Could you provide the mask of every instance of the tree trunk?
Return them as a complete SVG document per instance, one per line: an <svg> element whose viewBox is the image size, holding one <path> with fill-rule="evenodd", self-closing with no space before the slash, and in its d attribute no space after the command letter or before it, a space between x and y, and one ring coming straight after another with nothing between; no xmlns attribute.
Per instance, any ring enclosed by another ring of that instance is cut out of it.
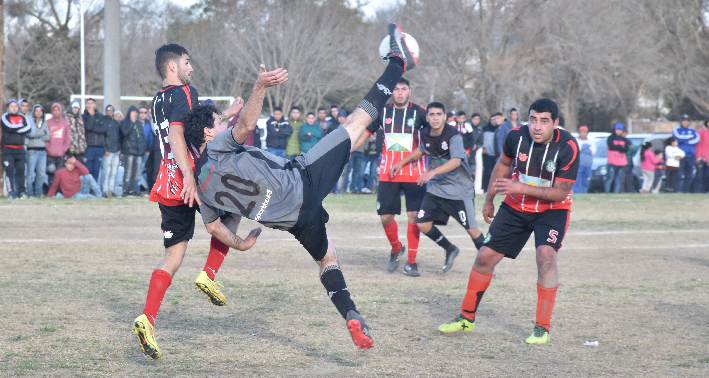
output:
<svg viewBox="0 0 709 378"><path fill-rule="evenodd" d="M562 103L562 114L564 118L564 123L563 127L569 132L574 132L578 131L578 105L579 87L578 76L575 72L570 79L566 89L566 95Z"/></svg>
<svg viewBox="0 0 709 378"><path fill-rule="evenodd" d="M0 0L0 15L3 15L0 18L0 104L5 103L5 80L4 57L4 0ZM0 163L0 195L4 195L4 186L5 182L4 177L4 165ZM0 149L0 161L2 161L2 152ZM0 138L2 135L2 131L0 128Z"/></svg>

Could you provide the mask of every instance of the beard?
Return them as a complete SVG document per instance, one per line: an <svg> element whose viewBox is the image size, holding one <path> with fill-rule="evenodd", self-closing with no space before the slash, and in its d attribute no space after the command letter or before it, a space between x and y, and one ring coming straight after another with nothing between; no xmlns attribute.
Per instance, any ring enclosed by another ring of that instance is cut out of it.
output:
<svg viewBox="0 0 709 378"><path fill-rule="evenodd" d="M178 70L177 75L178 73L178 78L182 84L183 85L189 85L191 80L190 76L185 72L181 70Z"/></svg>
<svg viewBox="0 0 709 378"><path fill-rule="evenodd" d="M395 106L398 107L406 107L404 106L408 105L408 98L402 103L397 102L395 99L393 101Z"/></svg>

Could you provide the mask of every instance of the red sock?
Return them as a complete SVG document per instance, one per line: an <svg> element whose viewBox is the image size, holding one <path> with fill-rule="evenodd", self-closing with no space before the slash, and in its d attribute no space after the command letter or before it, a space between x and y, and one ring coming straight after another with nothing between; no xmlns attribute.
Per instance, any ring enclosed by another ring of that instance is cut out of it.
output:
<svg viewBox="0 0 709 378"><path fill-rule="evenodd" d="M229 250L229 247L214 237L211 237L210 248L207 260L203 270L205 271L210 279L213 280L221 265Z"/></svg>
<svg viewBox="0 0 709 378"><path fill-rule="evenodd" d="M544 327L548 331L550 331L550 323L556 295L558 287L550 288L543 287L538 284L537 283L538 299L536 314L536 325Z"/></svg>
<svg viewBox="0 0 709 378"><path fill-rule="evenodd" d="M475 320L476 311L486 289L488 288L492 278L492 274L482 274L473 269L471 269L469 280L466 293L461 306L461 312L464 317L471 321Z"/></svg>
<svg viewBox="0 0 709 378"><path fill-rule="evenodd" d="M171 276L168 272L159 269L155 269L152 274L149 286L145 307L143 312L154 327L158 311L167 289L171 284Z"/></svg>
<svg viewBox="0 0 709 378"><path fill-rule="evenodd" d="M391 224L387 225L383 225L384 230L387 237L392 247L392 251L397 252L402 248L402 244L399 240L398 233L398 226L395 220Z"/></svg>
<svg viewBox="0 0 709 378"><path fill-rule="evenodd" d="M416 262L417 251L418 249L420 237L420 231L418 227L415 223L408 223L407 235L408 247L408 254L407 263L412 264Z"/></svg>

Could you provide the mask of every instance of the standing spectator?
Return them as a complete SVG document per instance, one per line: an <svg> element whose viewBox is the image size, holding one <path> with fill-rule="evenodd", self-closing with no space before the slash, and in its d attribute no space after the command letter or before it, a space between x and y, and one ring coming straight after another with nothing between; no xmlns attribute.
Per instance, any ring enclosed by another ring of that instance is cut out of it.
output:
<svg viewBox="0 0 709 378"><path fill-rule="evenodd" d="M695 149L696 159L696 165L697 171L695 179L695 192L700 193L706 193L709 189L709 125L708 127L709 118L706 118L701 128L697 131L700 140Z"/></svg>
<svg viewBox="0 0 709 378"><path fill-rule="evenodd" d="M84 125L86 132L86 149L84 157L85 165L89 170L94 179L98 181L101 165L101 161L104 155L105 138L107 132L107 128L104 117L100 112L96 111L96 104L94 99L90 98L86 100L86 108L82 116Z"/></svg>
<svg viewBox="0 0 709 378"><path fill-rule="evenodd" d="M466 113L463 111L459 111L457 114L456 121L454 125L459 133L462 137L463 141L463 145L466 155L466 164L471 154L474 143L474 137L472 133L472 127L466 121Z"/></svg>
<svg viewBox="0 0 709 378"><path fill-rule="evenodd" d="M29 112L29 104L28 100L24 99L20 99L20 114L25 117L29 124L31 116L28 112Z"/></svg>
<svg viewBox="0 0 709 378"><path fill-rule="evenodd" d="M477 165L476 158L478 148L482 145L482 127L480 127L480 123L481 119L479 113L474 113L471 117L471 138L473 141L473 143L468 161L469 165L471 168L471 176L473 179L475 178L476 166Z"/></svg>
<svg viewBox="0 0 709 378"><path fill-rule="evenodd" d="M136 191L139 195L141 191L140 189L142 183L148 191L148 192L153 188L148 185L146 166L153 143L154 137L152 126L152 122L149 116L149 112L147 107L141 106L139 109L139 120L143 127L143 134L144 132L146 146L145 151L141 158L141 164L139 170L139 182L136 183Z"/></svg>
<svg viewBox="0 0 709 378"><path fill-rule="evenodd" d="M626 165L624 168L624 186L624 192L637 192L639 188L636 188L635 181L635 177L633 173L633 157L638 151L640 147L629 142L628 146L628 150L626 153ZM628 133L625 130L622 136L627 138Z"/></svg>
<svg viewBox="0 0 709 378"><path fill-rule="evenodd" d="M614 193L620 193L624 182L624 173L627 162L627 158L626 154L631 143L623 136L624 131L624 127L622 123L617 123L614 127L614 133L607 138L607 145L608 149L607 156L607 175L604 187L605 193L610 193L612 185Z"/></svg>
<svg viewBox="0 0 709 378"><path fill-rule="evenodd" d="M573 193L578 194L587 193L589 188L592 171L593 159L597 149L595 141L588 138L589 131L587 126L581 126L578 128L579 136L577 142L579 146L579 168L577 177L573 187Z"/></svg>
<svg viewBox="0 0 709 378"><path fill-rule="evenodd" d="M489 123L482 128L483 166L482 188L486 192L488 191L489 181L493 170L497 160L497 151L496 140L497 128L499 127L499 123L502 119L502 113L498 112L490 117Z"/></svg>
<svg viewBox="0 0 709 378"><path fill-rule="evenodd" d="M349 174L351 165L351 161L349 159L344 168L337 185L335 189L336 189L337 194L342 194L348 191L347 189L349 185ZM342 125L345 120L347 116L347 112L344 110L340 110L337 115L335 123L331 123L328 129L327 133L330 133Z"/></svg>
<svg viewBox="0 0 709 378"><path fill-rule="evenodd" d="M496 155L498 159L501 154L503 149L504 142L507 135L512 129L518 126L518 108L512 107L509 113L510 119L499 125L495 138L496 148Z"/></svg>
<svg viewBox="0 0 709 378"><path fill-rule="evenodd" d="M135 190L137 181L140 174L139 170L142 157L145 152L146 146L143 126L138 119L138 108L132 105L128 110L128 117L121 122L120 127L123 138L123 145L121 150L123 154L124 158L123 196L133 195L137 195Z"/></svg>
<svg viewBox="0 0 709 378"><path fill-rule="evenodd" d="M339 126L339 122L337 122L337 119L341 109L340 109L339 105L335 104L332 104L330 110L330 117L331 115L330 123L337 123Z"/></svg>
<svg viewBox="0 0 709 378"><path fill-rule="evenodd" d="M267 133L266 140L267 150L274 155L282 157L285 157L285 149L287 146L288 137L294 133L291 126L287 120L283 119L283 115L281 107L275 107L273 111L273 116L267 120Z"/></svg>
<svg viewBox="0 0 709 378"><path fill-rule="evenodd" d="M315 117L314 113L310 112L305 117L306 123L299 127L299 131L300 143L300 147L303 153L306 152L321 139L323 131L320 126L315 124Z"/></svg>
<svg viewBox="0 0 709 378"><path fill-rule="evenodd" d="M101 174L102 178L102 189L105 197L110 198L114 194L116 178L120 161L121 146L120 143L121 139L120 136L121 134L119 122L122 121L122 113L116 112L114 106L110 104L105 107L106 115L105 123L107 130L105 138L105 150L102 162Z"/></svg>
<svg viewBox="0 0 709 378"><path fill-rule="evenodd" d="M52 197L61 198L84 199L98 197L91 194L89 190L93 189L97 195L100 195L100 191L95 181L87 168L82 164L73 156L69 156L64 163L64 168L57 170L55 179L48 192L48 197ZM60 193L56 193L59 189Z"/></svg>
<svg viewBox="0 0 709 378"><path fill-rule="evenodd" d="M47 159L48 184L51 188L54 179L56 170L62 167L64 162L63 158L69 149L71 141L69 122L62 116L63 109L59 103L54 103L51 108L52 117L46 121L50 137L49 141L45 143Z"/></svg>
<svg viewBox="0 0 709 378"><path fill-rule="evenodd" d="M378 175L377 169L379 165L379 159L383 146L383 132L380 128L375 135L369 135L364 144L364 156L361 168L362 176L364 179L364 173L369 169L366 182L359 183L359 185L362 189L362 193L370 194L375 188L375 182L377 181Z"/></svg>
<svg viewBox="0 0 709 378"><path fill-rule="evenodd" d="M641 189L641 193L646 194L651 191L654 182L655 170L661 167L661 160L656 156L657 154L653 151L651 142L645 142L642 147L640 156L641 160L641 168L643 176L643 181Z"/></svg>
<svg viewBox="0 0 709 378"><path fill-rule="evenodd" d="M319 107L317 111L317 120L315 124L319 126L321 128L322 132L322 137L324 137L329 125L329 120L328 122L326 118L327 116L327 110L323 107Z"/></svg>
<svg viewBox="0 0 709 378"><path fill-rule="evenodd" d="M17 100L11 99L7 105L7 111L2 117L2 135L1 139L2 151L2 158L6 175L10 183L10 198L28 199L26 192L26 186L25 173L26 167L25 136L30 132L31 127L24 116L19 113L20 109Z"/></svg>
<svg viewBox="0 0 709 378"><path fill-rule="evenodd" d="M340 120L344 120L347 116L347 112L344 110L339 110L337 116L335 117L329 122L328 127L326 131L323 135L323 137L333 131L339 127L341 123Z"/></svg>
<svg viewBox="0 0 709 378"><path fill-rule="evenodd" d="M157 180L159 172L162 155L161 150L161 146L158 129L155 124L150 130L146 131L146 137L148 132L152 135L152 142L149 148L150 153L146 165L146 171L148 190L151 191ZM238 118L237 114L234 118Z"/></svg>
<svg viewBox="0 0 709 378"><path fill-rule="evenodd" d="M292 134L288 139L286 148L285 153L287 159L292 160L301 153L300 137L299 130L304 123L300 116L301 116L301 112L300 107L294 106L291 108L290 115L288 121L291 126L292 130Z"/></svg>
<svg viewBox="0 0 709 378"><path fill-rule="evenodd" d="M249 133L243 145L251 146L259 148L262 148L262 143L261 139L262 131L260 128L256 127ZM232 127L236 125L240 116L240 114L235 115L228 124L228 127Z"/></svg>
<svg viewBox="0 0 709 378"><path fill-rule="evenodd" d="M665 157L666 175L665 192L674 192L678 185L677 186L678 179L677 174L680 168L681 161L686 155L684 151L680 148L677 140L674 136L667 139L664 153Z"/></svg>
<svg viewBox="0 0 709 378"><path fill-rule="evenodd" d="M456 112L452 110L446 114L446 119L445 124L447 125L456 126Z"/></svg>
<svg viewBox="0 0 709 378"><path fill-rule="evenodd" d="M359 147L352 151L351 150L350 160L347 165L348 171L352 172L351 173L351 178L349 187L351 187L350 191L353 193L360 193L362 189L361 183L362 181L362 164L364 157L365 146L363 142Z"/></svg>
<svg viewBox="0 0 709 378"><path fill-rule="evenodd" d="M680 163L673 189L675 193L681 191L686 193L690 192L690 187L694 176L695 160L695 146L699 143L700 139L699 135L696 130L689 127L690 122L690 118L687 114L681 115L681 123L673 130L672 134L677 140L679 147L685 154Z"/></svg>
<svg viewBox="0 0 709 378"><path fill-rule="evenodd" d="M27 177L27 193L29 197L37 196L38 197L44 197L43 185L47 177L47 159L46 144L50 139L50 135L44 117L44 109L40 104L36 104L33 109L32 117L28 120L32 129L27 135L27 154L28 158Z"/></svg>
<svg viewBox="0 0 709 378"><path fill-rule="evenodd" d="M71 102L71 109L64 114L64 118L68 121L70 129L71 142L69 150L70 154L74 156L78 160L83 163L84 161L84 154L87 147L87 143L85 133L85 128L83 119L80 114L80 102L76 99Z"/></svg>

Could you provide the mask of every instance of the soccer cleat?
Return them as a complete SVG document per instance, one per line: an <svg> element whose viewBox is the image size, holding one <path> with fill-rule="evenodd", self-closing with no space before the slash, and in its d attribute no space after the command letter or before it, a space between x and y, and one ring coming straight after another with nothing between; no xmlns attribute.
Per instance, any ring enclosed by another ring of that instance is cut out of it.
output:
<svg viewBox="0 0 709 378"><path fill-rule="evenodd" d="M397 57L403 60L404 64L404 72L412 69L415 67L416 63L411 52L406 44L401 28L396 23L391 23L389 26L389 30L391 50L389 54Z"/></svg>
<svg viewBox="0 0 709 378"><path fill-rule="evenodd" d="M209 298L213 304L218 306L222 306L226 305L226 299L224 295L219 291L218 285L223 286L220 282L214 281L208 277L206 271L201 271L196 280L195 284L195 288L205 293Z"/></svg>
<svg viewBox="0 0 709 378"><path fill-rule="evenodd" d="M446 260L444 265L442 269L444 273L448 271L453 267L454 261L460 251L460 249L459 248L454 246L454 249L450 251L446 251Z"/></svg>
<svg viewBox="0 0 709 378"><path fill-rule="evenodd" d="M149 321L146 315L142 314L134 320L133 327L135 333L139 340L142 351L148 357L154 360L157 360L161 358L161 352L160 352L157 344L153 326Z"/></svg>
<svg viewBox="0 0 709 378"><path fill-rule="evenodd" d="M541 344L550 343L550 338L549 331L545 328L541 326L535 326L533 332L531 336L525 340L526 343L531 344Z"/></svg>
<svg viewBox="0 0 709 378"><path fill-rule="evenodd" d="M358 348L363 349L370 349L373 345L373 340L365 323L364 320L360 314L353 310L348 311L346 318L347 327L351 334L353 341Z"/></svg>
<svg viewBox="0 0 709 378"><path fill-rule="evenodd" d="M465 332L469 332L473 331L475 327L475 321L470 321L461 314L456 316L453 320L447 323L443 324L438 327L438 330L443 333L451 333L461 331Z"/></svg>
<svg viewBox="0 0 709 378"><path fill-rule="evenodd" d="M401 255L405 252L406 248L406 246L402 244L401 248L398 252L394 253L394 251L391 251L390 259L389 260L387 266L388 271L391 273L395 272L398 269L399 265L399 259Z"/></svg>
<svg viewBox="0 0 709 378"><path fill-rule="evenodd" d="M413 264L406 263L404 268L403 270L405 275L413 277L419 277L420 273L417 268L417 263L413 263Z"/></svg>

